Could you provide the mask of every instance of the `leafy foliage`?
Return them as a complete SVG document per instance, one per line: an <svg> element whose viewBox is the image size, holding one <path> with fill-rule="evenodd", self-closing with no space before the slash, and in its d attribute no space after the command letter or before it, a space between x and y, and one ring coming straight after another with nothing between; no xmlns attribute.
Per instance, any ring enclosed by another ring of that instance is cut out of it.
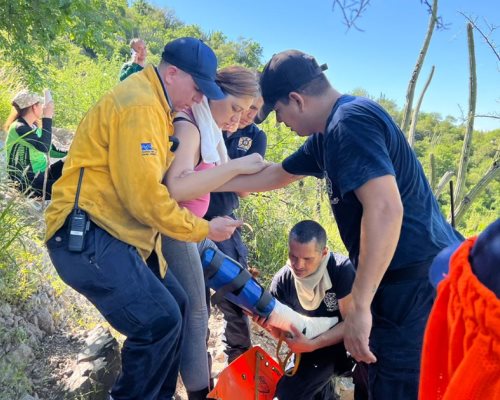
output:
<svg viewBox="0 0 500 400"><path fill-rule="evenodd" d="M100 60L90 58L81 54L74 45L57 64L51 64L48 68L44 85L51 88L56 107L56 114L54 119L56 126L61 126L74 131L84 115L99 99L117 83L121 62L116 59L109 60L105 58Z"/></svg>
<svg viewBox="0 0 500 400"><path fill-rule="evenodd" d="M14 68L10 69L0 67L0 93L3 95L0 95L0 128L9 115L12 109L11 100L14 94L18 92L22 87L19 82L19 78L20 74ZM2 139L2 136L0 132L0 139Z"/></svg>
<svg viewBox="0 0 500 400"><path fill-rule="evenodd" d="M25 238L30 238L31 241L36 241L38 236L34 230L26 214L26 210L16 204L22 196L6 182L4 177L0 183L0 187L5 195L0 198L0 302L17 303L27 299L35 292L38 277L37 272L37 265L40 261L37 252L26 243Z"/></svg>
<svg viewBox="0 0 500 400"><path fill-rule="evenodd" d="M230 40L221 32L203 32L199 26L186 24L178 19L172 10L155 6L146 0L136 0L131 3L124 0L33 0L0 0L0 118L3 122L9 113L11 97L22 87L39 91L46 86L52 90L56 105L55 126L74 130L85 113L106 92L118 83L118 73L121 66L129 57L129 40L134 37L142 37L148 45L148 62L155 63L159 62L164 44L177 37L192 36L203 39L215 50L221 66L240 64L257 69L261 68L262 46L251 39L241 38ZM239 214L254 230L244 229L244 235L251 251L250 263L261 268L267 280L286 261L288 230L299 220L310 218L320 221L327 230L330 247L338 251L345 251L334 222L322 182L312 178L307 178L282 190L261 194L255 194L243 200ZM434 154L437 180L447 171L456 171L465 128L450 117L444 118L435 113L420 113L416 134L415 150L427 174L430 174L430 154ZM500 183L497 177L478 198L458 227L465 236L477 233L498 216L500 204ZM472 188L489 166L494 153L499 146L499 130L493 132L475 133L466 191ZM261 127L268 135L268 159L279 162L299 147L303 140L278 123L271 116ZM402 118L402 111L394 101L383 96L374 97L359 87L352 94L370 97L384 106L399 124ZM449 197L445 192L439 199L444 214L449 214ZM20 255L23 247L17 248L18 241L14 240L8 251ZM22 226L23 222L9 214L9 226ZM9 259L9 265L16 265L15 260ZM9 206L2 203L0 211Z"/></svg>
<svg viewBox="0 0 500 400"><path fill-rule="evenodd" d="M129 40L134 37L142 37L148 45L148 62L158 64L164 44L175 38L186 36L201 38L213 48L219 59L220 66L239 64L257 69L261 68L262 46L250 39L229 40L222 32L203 32L199 26L186 24L176 18L172 10L156 7L146 0L135 0L131 5L125 0L0 0L0 121L5 121L11 109L11 99L22 87L37 91L47 87L52 90L56 108L55 126L74 130L85 113L105 93L118 83L118 74L122 64L129 58ZM250 251L249 264L261 270L263 283L268 284L273 274L286 262L288 232L293 225L303 219L317 220L326 228L330 249L345 253L330 207L323 182L314 178L306 178L283 189L250 196L242 200L239 215L251 228L243 228L243 234ZM40 215L33 219L31 200L25 199L6 182L4 152L0 142L0 304L21 304L33 294L42 277L39 252L34 244L41 242ZM456 171L465 129L450 117L443 118L437 113L420 113L415 138L415 150L426 172L430 175L430 154L435 158L435 174L438 179L448 171ZM500 216L500 177L496 177L478 197L458 226L464 236L475 235ZM474 132L466 192L476 184L490 165L494 155L500 147L500 130L489 132ZM0 351L0 399L17 398L31 388L25 372L28 366L7 357L4 350ZM271 117L261 127L268 135L267 159L279 163L304 141ZM402 111L394 101L383 96L373 97L361 87L352 93L374 99L386 108L399 125L402 119ZM89 327L96 322L93 316L76 301L66 311L78 325ZM8 331L0 325L0 343L22 344L26 334L23 330ZM51 283L57 296L62 296L66 286L56 277L43 273L43 278ZM449 194L444 193L439 200L443 213L448 216L450 208Z"/></svg>
<svg viewBox="0 0 500 400"><path fill-rule="evenodd" d="M21 69L28 85L35 85L40 78L45 64L50 63L51 56L57 56L64 53L64 48L58 39L71 42L88 51L93 55L100 53L109 55L110 45L109 41L116 38L123 29L120 25L121 17L124 16L127 5L126 0L78 0L74 1L64 0L41 0L27 1L23 0L13 1L2 0L0 8L0 46L2 58Z"/></svg>

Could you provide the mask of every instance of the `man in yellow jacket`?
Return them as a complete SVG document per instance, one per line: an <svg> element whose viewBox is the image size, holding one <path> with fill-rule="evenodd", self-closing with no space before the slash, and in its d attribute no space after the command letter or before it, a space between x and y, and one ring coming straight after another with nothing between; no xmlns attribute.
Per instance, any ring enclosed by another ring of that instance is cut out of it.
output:
<svg viewBox="0 0 500 400"><path fill-rule="evenodd" d="M122 349L122 371L111 391L112 399L171 399L175 391L179 365L182 331L182 317L188 298L171 273L166 280L166 263L162 256L160 233L184 241L199 241L206 237L219 241L227 239L241 222L221 217L208 222L179 207L161 181L173 158L176 143L170 138L173 133L172 113L200 102L204 94L210 99L222 99L224 94L215 82L217 59L212 50L197 38L181 38L168 43L164 49L161 62L157 68L150 65L115 87L90 110L79 125L61 177L54 186L51 204L46 213L47 247L56 270L65 282L90 300L113 327L127 337Z"/></svg>

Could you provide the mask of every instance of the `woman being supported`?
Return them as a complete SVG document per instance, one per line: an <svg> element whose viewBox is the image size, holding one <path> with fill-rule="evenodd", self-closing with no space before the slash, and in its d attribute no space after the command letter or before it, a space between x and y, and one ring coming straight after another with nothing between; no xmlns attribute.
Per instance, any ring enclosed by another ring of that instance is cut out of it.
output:
<svg viewBox="0 0 500 400"><path fill-rule="evenodd" d="M6 146L8 167L7 168L10 179L18 183L20 190L38 197L42 197L45 178L47 176L45 188L45 199L51 199L52 185L61 175L64 162L60 160L50 166L48 157L63 158L68 153L57 149L52 144L52 119L54 112L54 103L50 101L43 103L43 98L33 93L26 91L21 91L12 100L13 109L3 128L8 132ZM41 128L38 122L41 118L42 122Z"/></svg>
<svg viewBox="0 0 500 400"><path fill-rule="evenodd" d="M259 153L224 162L227 155L221 132L238 123L241 113L250 107L255 97L261 94L255 72L242 67L234 66L218 70L216 81L227 96L222 100L203 102L189 110L178 113L174 121L175 135L180 141L175 158L166 176L166 182L172 197L195 214L202 217L208 209L210 192L239 174L251 174L260 171L265 165ZM188 392L188 399L205 399L209 391L210 379L206 342L208 319L205 292L205 286L200 257L199 248L211 245L205 241L199 244L182 242L164 236L163 251L170 270L182 285L190 300L190 308L185 317L185 331L183 342L181 366L180 370L183 382Z"/></svg>

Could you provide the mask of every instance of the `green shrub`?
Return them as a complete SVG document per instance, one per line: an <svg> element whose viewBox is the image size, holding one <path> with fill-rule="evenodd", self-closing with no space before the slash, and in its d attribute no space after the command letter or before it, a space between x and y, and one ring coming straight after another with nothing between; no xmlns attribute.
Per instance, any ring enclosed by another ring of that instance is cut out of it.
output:
<svg viewBox="0 0 500 400"><path fill-rule="evenodd" d="M20 74L13 68L1 67L0 70L0 131L2 131L2 128L12 109L11 101L14 96L23 86L21 82ZM4 140L3 135L0 135L0 140Z"/></svg>
<svg viewBox="0 0 500 400"><path fill-rule="evenodd" d="M25 210L18 203L24 201L23 196L8 185L4 180L0 185L5 196L0 198L0 300L13 304L23 302L35 292L39 275L38 267L40 260L40 255L33 249L33 243L40 242L40 235L34 228L29 220Z"/></svg>
<svg viewBox="0 0 500 400"><path fill-rule="evenodd" d="M119 82L118 77L122 62L118 60L96 59L91 59L79 53L75 47L65 60L60 61L61 65L50 65L44 86L51 88L55 104L55 111L54 122L55 126L69 129L74 131L86 112L108 91Z"/></svg>

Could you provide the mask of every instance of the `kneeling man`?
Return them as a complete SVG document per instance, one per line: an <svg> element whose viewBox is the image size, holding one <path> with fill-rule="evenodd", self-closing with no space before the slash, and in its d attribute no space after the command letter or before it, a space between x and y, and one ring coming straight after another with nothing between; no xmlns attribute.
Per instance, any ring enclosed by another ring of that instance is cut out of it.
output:
<svg viewBox="0 0 500 400"><path fill-rule="evenodd" d="M343 340L343 320L355 274L353 266L347 257L329 251L326 245L326 232L320 224L309 219L295 225L289 233L289 262L273 277L270 292L280 301L299 313L309 317L337 317L339 321L337 325L313 339L307 339L303 333L296 330L292 332L293 337L286 337L285 341L293 352L302 354L297 372L292 376L285 376L279 381L275 395L278 400L303 400L307 399L320 400L335 400L333 377L348 372L354 364L347 358ZM359 364L355 373L355 400L367 398L365 384L360 376L364 375ZM255 320L277 337L282 333L275 328L270 328L264 321Z"/></svg>

